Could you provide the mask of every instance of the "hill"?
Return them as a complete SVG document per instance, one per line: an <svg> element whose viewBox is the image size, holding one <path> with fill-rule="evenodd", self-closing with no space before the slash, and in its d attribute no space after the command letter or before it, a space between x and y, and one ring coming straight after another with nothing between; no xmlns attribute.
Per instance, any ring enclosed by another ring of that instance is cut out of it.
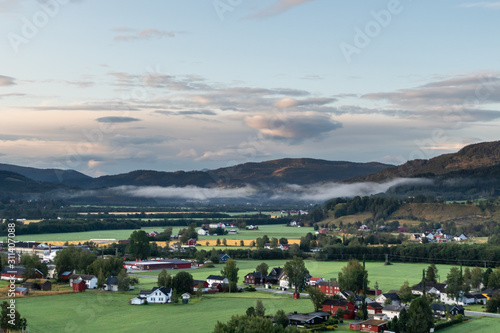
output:
<svg viewBox="0 0 500 333"><path fill-rule="evenodd" d="M145 186L176 186L181 187L189 185L203 187L239 187L247 184L259 187L270 187L285 184L294 184L303 185L324 182L339 182L354 177L380 171L393 165L372 162L368 163L358 163L339 161L329 161L316 159L300 158L294 159L288 158L256 163L247 163L225 168L206 171L189 171L165 172L141 170L123 174L108 176L103 176L81 184L82 187L93 188L111 187L124 185Z"/></svg>
<svg viewBox="0 0 500 333"><path fill-rule="evenodd" d="M7 171L0 171L0 183L1 195L5 197L12 195L15 197L21 195L24 197L28 197L32 195L37 195L41 193L46 193L55 190L60 189L60 186L58 185L48 183L38 182L19 174Z"/></svg>
<svg viewBox="0 0 500 333"><path fill-rule="evenodd" d="M93 178L74 170L50 169L41 169L37 168L20 166L9 164L4 164L0 163L0 171L4 171L13 172L39 182L45 182L59 184L74 185L83 182L91 180Z"/></svg>
<svg viewBox="0 0 500 333"><path fill-rule="evenodd" d="M380 172L370 175L352 178L349 182L368 181L380 182L401 177L426 177L447 176L454 177L469 176L482 177L492 173L497 173L500 166L500 141L494 141L468 145L456 153L441 155L428 160L421 160L421 159L409 161L403 165L385 169Z"/></svg>

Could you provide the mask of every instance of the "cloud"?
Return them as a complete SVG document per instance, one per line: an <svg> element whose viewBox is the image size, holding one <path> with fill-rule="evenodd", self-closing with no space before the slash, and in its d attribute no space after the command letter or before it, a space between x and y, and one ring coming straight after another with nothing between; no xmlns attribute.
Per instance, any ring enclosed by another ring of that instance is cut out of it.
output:
<svg viewBox="0 0 500 333"><path fill-rule="evenodd" d="M337 100L334 98L307 98L302 100L298 100L294 98L286 97L281 99L274 104L275 107L282 108L286 108L300 106L304 106L323 105L335 102Z"/></svg>
<svg viewBox="0 0 500 333"><path fill-rule="evenodd" d="M306 75L300 78L300 79L305 80L324 80L324 77L317 75L308 74L310 75Z"/></svg>
<svg viewBox="0 0 500 333"><path fill-rule="evenodd" d="M4 98L5 97L19 97L26 96L26 94L22 93L10 93L8 94L0 94L0 99Z"/></svg>
<svg viewBox="0 0 500 333"><path fill-rule="evenodd" d="M122 186L118 187L112 188L108 191L110 191L120 195L126 195L134 197L151 198L165 199L172 198L176 198L202 200L229 198L243 198L248 197L256 193L255 189L249 186L240 188L233 189L203 188L194 186L178 187L170 187L148 186L143 187L131 186Z"/></svg>
<svg viewBox="0 0 500 333"><path fill-rule="evenodd" d="M166 115L207 115L209 116L216 115L218 114L213 111L209 110L193 110L175 111L156 110L154 113L156 113Z"/></svg>
<svg viewBox="0 0 500 333"><path fill-rule="evenodd" d="M171 38L176 36L180 32L162 30L152 29L146 29L144 30L127 34L118 35L114 37L114 41L121 42L131 41L138 40L144 40L159 39L167 37Z"/></svg>
<svg viewBox="0 0 500 333"><path fill-rule="evenodd" d="M140 121L140 119L131 117L125 117L113 116L110 116L106 117L102 117L95 120L102 123L126 123L131 122Z"/></svg>
<svg viewBox="0 0 500 333"><path fill-rule="evenodd" d="M291 9L296 6L312 1L313 0L276 0L274 4L248 16L247 18L254 19L262 19L270 17L279 15Z"/></svg>
<svg viewBox="0 0 500 333"><path fill-rule="evenodd" d="M474 3L466 3L459 5L459 7L466 8L471 8L478 7L483 8L500 9L500 2L478 2Z"/></svg>
<svg viewBox="0 0 500 333"><path fill-rule="evenodd" d="M285 190L278 190L276 194L272 195L270 199L281 200L288 199L318 201L325 201L333 198L342 197L367 196L379 193L383 193L392 187L403 185L428 185L432 184L432 180L419 178L419 179L399 178L383 183L364 182L351 184L333 183L310 185L306 186L294 185L288 185Z"/></svg>
<svg viewBox="0 0 500 333"><path fill-rule="evenodd" d="M67 84L76 86L79 88L86 88L94 86L95 83L91 81L65 81Z"/></svg>
<svg viewBox="0 0 500 333"><path fill-rule="evenodd" d="M110 139L111 144L116 146L141 145L145 145L158 144L166 142L172 140L172 138L160 135L148 136L139 136L141 137L131 136L117 135Z"/></svg>
<svg viewBox="0 0 500 333"><path fill-rule="evenodd" d="M21 107L24 109L36 110L41 111L139 111L139 109L131 106L127 103L119 101L107 101L109 102L91 103L77 103L68 105L50 106L39 106Z"/></svg>
<svg viewBox="0 0 500 333"><path fill-rule="evenodd" d="M8 86L15 85L15 79L11 77L7 76L0 75L0 86Z"/></svg>
<svg viewBox="0 0 500 333"><path fill-rule="evenodd" d="M298 143L304 140L314 138L318 138L331 131L341 128L342 124L334 120L328 115L315 112L305 112L307 113L285 114L277 114L276 116L268 115L262 115L248 116L244 118L246 125L257 130L264 135L270 138L291 140L292 143Z"/></svg>

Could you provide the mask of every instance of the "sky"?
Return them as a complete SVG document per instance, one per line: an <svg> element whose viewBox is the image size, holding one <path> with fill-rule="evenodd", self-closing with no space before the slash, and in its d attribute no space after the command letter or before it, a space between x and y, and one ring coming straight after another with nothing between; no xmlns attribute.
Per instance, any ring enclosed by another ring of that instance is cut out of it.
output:
<svg viewBox="0 0 500 333"><path fill-rule="evenodd" d="M92 176L123 173L139 169L168 171L213 169L243 163L293 157L399 164L418 158L428 158L456 151L467 144L500 140L500 71L499 64L500 1L370 0L105 0L0 0L0 162L42 168L74 169Z"/></svg>

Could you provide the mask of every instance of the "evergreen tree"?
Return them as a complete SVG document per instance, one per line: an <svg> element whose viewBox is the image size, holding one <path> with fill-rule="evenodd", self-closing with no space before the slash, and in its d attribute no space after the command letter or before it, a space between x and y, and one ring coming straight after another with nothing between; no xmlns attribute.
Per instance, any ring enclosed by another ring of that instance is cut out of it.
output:
<svg viewBox="0 0 500 333"><path fill-rule="evenodd" d="M423 296L416 299L412 302L408 311L408 317L406 333L428 333L430 329L434 326L433 315L431 307L427 298L428 297Z"/></svg>

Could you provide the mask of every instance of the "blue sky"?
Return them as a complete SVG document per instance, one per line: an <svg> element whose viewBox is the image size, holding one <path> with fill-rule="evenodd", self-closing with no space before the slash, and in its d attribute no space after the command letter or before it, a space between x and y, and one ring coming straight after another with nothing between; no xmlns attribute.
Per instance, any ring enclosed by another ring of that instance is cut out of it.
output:
<svg viewBox="0 0 500 333"><path fill-rule="evenodd" d="M94 176L146 169L173 171L223 167L240 163L288 157L308 157L332 160L377 161L398 164L410 159L427 158L457 150L470 143L498 140L500 112L499 23L500 1L401 1L271 0L96 1L92 0L0 0L0 162L47 168L72 168Z"/></svg>

